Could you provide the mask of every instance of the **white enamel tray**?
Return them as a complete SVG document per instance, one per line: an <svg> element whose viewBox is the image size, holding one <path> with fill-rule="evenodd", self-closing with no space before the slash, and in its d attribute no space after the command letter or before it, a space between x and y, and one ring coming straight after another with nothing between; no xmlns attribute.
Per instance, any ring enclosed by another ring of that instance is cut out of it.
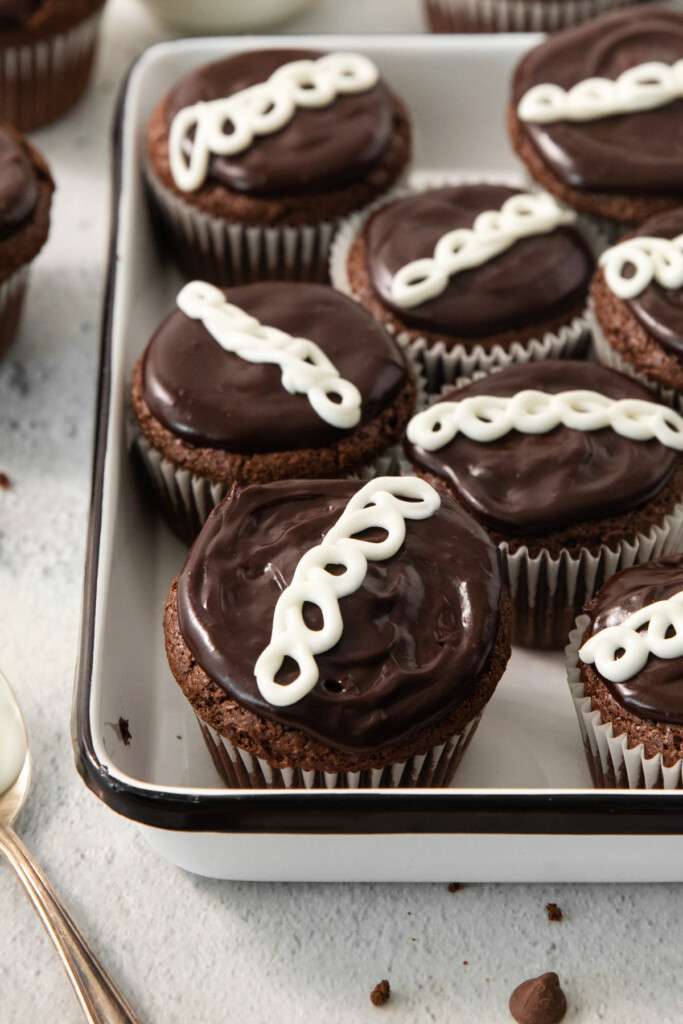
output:
<svg viewBox="0 0 683 1024"><path fill-rule="evenodd" d="M114 211L108 297L102 336L101 377L81 643L74 706L76 763L88 786L113 809L138 822L149 842L164 856L187 870L216 877L279 880L645 881L683 880L682 794L592 790L561 656L517 650L449 790L244 791L221 788L190 708L172 678L165 659L161 621L167 589L186 552L146 502L126 445L127 398L132 367L158 322L172 309L181 278L159 253L146 206L140 170L146 122L155 104L178 77L195 65L244 49L284 46L282 36L177 41L153 47L134 65L122 97L116 129ZM517 60L539 36L287 37L286 45L362 51L370 55L409 107L415 124L415 166L422 170L446 169L521 180L520 169L505 137L504 116L510 74ZM127 720L131 741L123 743L119 719Z"/></svg>

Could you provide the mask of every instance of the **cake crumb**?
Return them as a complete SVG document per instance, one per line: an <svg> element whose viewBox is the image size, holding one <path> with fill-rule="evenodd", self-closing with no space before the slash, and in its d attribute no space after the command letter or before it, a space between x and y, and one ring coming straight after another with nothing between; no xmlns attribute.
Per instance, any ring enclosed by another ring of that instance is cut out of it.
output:
<svg viewBox="0 0 683 1024"><path fill-rule="evenodd" d="M549 921L554 922L561 922L563 919L563 913L560 907L554 903L548 903L545 907Z"/></svg>
<svg viewBox="0 0 683 1024"><path fill-rule="evenodd" d="M130 744L132 736L129 727L129 721L121 715L118 720L118 726L121 739L126 747Z"/></svg>
<svg viewBox="0 0 683 1024"><path fill-rule="evenodd" d="M467 966L469 961L465 960L462 962L463 966Z"/></svg>
<svg viewBox="0 0 683 1024"><path fill-rule="evenodd" d="M456 893L460 891L464 888L464 883L457 882L453 882L448 884L448 892L452 894Z"/></svg>
<svg viewBox="0 0 683 1024"><path fill-rule="evenodd" d="M0 488L5 490L9 490L11 486L11 482L9 477L4 472L0 472Z"/></svg>
<svg viewBox="0 0 683 1024"><path fill-rule="evenodd" d="M390 985L388 980L384 979L374 987L370 995L371 1003L375 1006L382 1006L390 999Z"/></svg>

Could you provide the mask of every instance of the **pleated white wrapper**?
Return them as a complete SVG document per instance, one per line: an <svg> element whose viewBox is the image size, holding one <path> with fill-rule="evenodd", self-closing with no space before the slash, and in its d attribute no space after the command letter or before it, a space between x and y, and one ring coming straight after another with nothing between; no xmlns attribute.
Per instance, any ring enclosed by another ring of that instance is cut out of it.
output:
<svg viewBox="0 0 683 1024"><path fill-rule="evenodd" d="M604 333L595 314L593 303L591 299L587 314L593 341L594 350L599 362L603 365L622 373L638 381L646 387L663 403L683 414L683 395L675 390L667 387L649 378L640 372L616 350L611 346Z"/></svg>
<svg viewBox="0 0 683 1024"><path fill-rule="evenodd" d="M589 768L596 788L660 789L683 789L683 759L668 767L664 765L662 754L646 758L643 743L629 749L627 733L615 736L612 723L603 721L600 711L592 709L591 698L586 695L581 678L579 651L582 644L582 636L590 620L588 616L582 615L576 619L576 628L571 631L565 653L568 682L577 715Z"/></svg>
<svg viewBox="0 0 683 1024"><path fill-rule="evenodd" d="M525 545L512 552L507 541L499 544L503 557L506 580L512 601L514 622L513 641L527 646L562 647L570 625L585 602L590 599L609 577L622 569L683 550L683 494L680 501L661 523L653 525L647 533L621 540L615 549L602 545L596 554L584 548L575 557L565 548L556 557L544 549L533 557ZM488 376L483 371L468 377L461 377L449 385L444 385L439 394L430 396L424 406L440 401L451 391ZM413 473L415 469L402 451L397 450L402 474ZM547 644L542 638L548 635L548 625L555 621L559 628L555 630L556 642ZM522 630L523 619L527 624L526 637ZM567 624L562 634L562 621Z"/></svg>
<svg viewBox="0 0 683 1024"><path fill-rule="evenodd" d="M436 392L461 376L469 376L481 371L486 373L517 363L562 358L574 358L581 355L590 338L588 322L584 311L554 333L550 331L539 338L486 348L474 342L470 345L450 344L445 340L430 344L423 336L414 337L415 331L396 331L389 314L381 322L414 361L422 365L429 392ZM348 258L351 247L370 215L391 201L414 193L438 188L468 184L504 185L515 188L523 188L518 181L506 181L452 174L417 172L410 177L410 187L399 186L373 204L343 220L332 242L330 253L330 279L335 288L355 299L348 277ZM592 218L579 216L575 226L581 233L596 258L610 243Z"/></svg>
<svg viewBox="0 0 683 1024"><path fill-rule="evenodd" d="M0 120L6 121L23 131L29 131L48 123L67 111L78 99L87 85L98 37L101 8L73 27L47 38L38 40L33 43L0 48Z"/></svg>
<svg viewBox="0 0 683 1024"><path fill-rule="evenodd" d="M628 5L633 0L422 0L430 29L435 32L506 32L553 31L584 22L608 11Z"/></svg>
<svg viewBox="0 0 683 1024"><path fill-rule="evenodd" d="M481 719L482 711L466 725L461 734L450 737L446 742L399 763L390 764L384 767L356 772L330 772L289 768L280 769L238 747L211 727L197 715L197 720L219 776L228 788L275 789L333 789L433 787L449 786L455 771Z"/></svg>

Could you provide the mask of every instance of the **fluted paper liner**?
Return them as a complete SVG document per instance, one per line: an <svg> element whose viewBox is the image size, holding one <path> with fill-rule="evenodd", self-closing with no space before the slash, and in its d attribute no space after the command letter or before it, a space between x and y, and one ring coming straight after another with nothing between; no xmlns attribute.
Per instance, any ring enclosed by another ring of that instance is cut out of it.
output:
<svg viewBox="0 0 683 1024"><path fill-rule="evenodd" d="M578 720L590 772L596 788L661 789L673 790L683 788L683 758L668 768L664 765L662 753L650 758L646 757L643 743L629 749L627 733L615 735L612 722L605 723L599 710L593 710L591 699L585 692L581 677L579 653L584 632L590 621L588 615L580 615L576 620L575 628L569 635L569 642L565 650L568 681Z"/></svg>
<svg viewBox="0 0 683 1024"><path fill-rule="evenodd" d="M0 120L7 121L23 132L31 131L49 123L63 115L80 99L88 84L91 74L97 40L101 10L97 10L72 28L21 46L0 47Z"/></svg>
<svg viewBox="0 0 683 1024"><path fill-rule="evenodd" d="M145 176L153 207L169 240L174 258L188 279L203 279L221 287L271 279L323 282L327 281L330 242L339 224L338 220L298 226L248 226L211 215L184 201L161 183L150 166L145 163Z"/></svg>
<svg viewBox="0 0 683 1024"><path fill-rule="evenodd" d="M639 371L615 349L611 346L604 333L595 314L594 305L591 299L587 313L589 324L593 339L593 346L599 362L603 365L629 376L645 386L656 396L658 400L683 414L683 395L672 388L668 388L656 381L649 378Z"/></svg>
<svg viewBox="0 0 683 1024"><path fill-rule="evenodd" d="M30 271L30 264L25 264L0 283L0 360L9 349L14 339L20 318L26 288Z"/></svg>
<svg viewBox="0 0 683 1024"><path fill-rule="evenodd" d="M390 321L390 314L380 321L413 361L422 364L428 391L435 392L460 376L469 376L480 371L487 373L513 364L560 358L574 358L581 354L589 339L589 325L585 311L555 332L548 332L539 338L485 347L473 341L472 345L454 344L446 339L431 344L424 336L415 337L415 330L397 331ZM520 189L519 182L493 180L479 176L419 172L410 177L410 187L398 187L363 210L348 216L341 223L330 248L330 277L333 287L355 299L348 277L348 257L352 245L370 215L388 203L414 193L437 188L477 183L501 184ZM595 257L607 247L608 240L589 218L580 216L575 227L581 232Z"/></svg>
<svg viewBox="0 0 683 1024"><path fill-rule="evenodd" d="M508 32L553 31L578 24L612 10L628 5L632 0L424 0L424 7L430 29L434 32Z"/></svg>
<svg viewBox="0 0 683 1024"><path fill-rule="evenodd" d="M483 711L468 723L460 734L450 737L447 741L405 761L358 772L330 772L292 768L278 768L238 747L207 724L200 716L196 715L204 739L221 780L228 788L271 789L347 789L368 788L445 787L449 785L464 753L476 730Z"/></svg>

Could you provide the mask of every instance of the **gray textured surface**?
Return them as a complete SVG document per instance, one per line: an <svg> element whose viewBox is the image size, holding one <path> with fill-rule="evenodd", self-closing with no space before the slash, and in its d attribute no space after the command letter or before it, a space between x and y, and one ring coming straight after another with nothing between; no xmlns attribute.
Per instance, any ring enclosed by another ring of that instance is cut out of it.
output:
<svg viewBox="0 0 683 1024"><path fill-rule="evenodd" d="M35 268L20 339L0 371L0 470L9 475L12 489L0 492L0 664L21 698L35 758L34 786L18 827L97 951L147 1024L197 1024L238 1020L248 1024L324 1020L331 1024L379 1020L378 1014L403 1024L433 1021L508 1021L508 995L521 980L546 970L557 969L566 985L571 1021L670 1022L683 1020L683 994L677 979L683 926L678 908L681 886L470 886L453 895L442 885L298 885L222 883L187 876L152 854L132 824L115 816L87 792L74 772L69 735L70 702L78 635L99 324L108 219L109 121L119 81L133 55L165 34L132 0L110 0L97 79L86 101L66 120L35 136L55 170L59 186L50 241ZM80 1023L78 1007L37 918L6 867L0 864L0 1024ZM409 30L421 27L416 0L331 0L294 24L292 30ZM369 992L385 976L392 983L392 1001L380 1011L370 1005ZM561 925L548 922L543 906L556 901L566 914Z"/></svg>

